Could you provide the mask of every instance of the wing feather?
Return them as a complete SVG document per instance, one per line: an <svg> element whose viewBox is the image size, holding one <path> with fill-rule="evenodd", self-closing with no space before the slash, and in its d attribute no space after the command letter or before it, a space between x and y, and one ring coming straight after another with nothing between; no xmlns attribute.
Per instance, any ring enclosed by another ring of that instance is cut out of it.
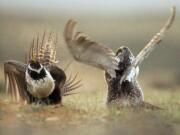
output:
<svg viewBox="0 0 180 135"><path fill-rule="evenodd" d="M174 21L176 13L176 8L174 7L172 7L172 13L168 20L162 28L159 33L158 33L154 36L153 37L148 43L149 44L146 44L144 48L141 50L132 63L132 64L125 72L122 78L124 79L125 77L126 79L132 69L135 67L137 67L142 63L144 59L148 57L153 50L157 47L162 40L164 36L164 35L169 29L172 25ZM121 80L121 84L123 81L125 80Z"/></svg>
<svg viewBox="0 0 180 135"><path fill-rule="evenodd" d="M9 78L9 93L10 91L12 101L15 101L14 92L13 84L12 79L12 75L10 73Z"/></svg>
<svg viewBox="0 0 180 135"><path fill-rule="evenodd" d="M96 67L102 69L106 71L113 77L116 75L115 70L118 69L118 61L115 56L115 53L109 48L104 46L103 44L92 41L86 34L81 32L76 32L74 35L75 24L76 26L76 21L72 20L69 20L66 25L64 32L64 38L68 47L68 48L70 51L70 52L74 58L76 60L83 63Z"/></svg>
<svg viewBox="0 0 180 135"><path fill-rule="evenodd" d="M25 75L26 65L22 63L15 61L6 61L4 64L4 72L6 87L6 93L11 95L12 102L13 101L15 102L26 101L24 100L28 101L28 97L29 98L26 93Z"/></svg>
<svg viewBox="0 0 180 135"><path fill-rule="evenodd" d="M132 65L135 67L136 67L141 64L144 59L148 57L153 50L157 47L162 40L165 34L169 29L172 25L175 19L176 11L176 7L172 7L172 13L168 20L159 32L154 36L152 38L139 53L136 57Z"/></svg>

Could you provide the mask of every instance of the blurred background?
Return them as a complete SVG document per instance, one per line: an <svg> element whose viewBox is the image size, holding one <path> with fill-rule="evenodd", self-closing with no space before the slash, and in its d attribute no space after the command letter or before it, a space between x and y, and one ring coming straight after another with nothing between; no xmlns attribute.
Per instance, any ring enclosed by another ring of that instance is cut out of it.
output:
<svg viewBox="0 0 180 135"><path fill-rule="evenodd" d="M59 41L57 51L58 57L60 61L60 67L64 68L73 58L70 56L62 37L64 27L69 18L75 18L78 22L78 30L86 32L90 37L96 41L104 43L115 51L121 46L128 46L132 51L136 55L151 38L156 32L158 32L166 21L170 14L170 9L173 4L177 7L177 14L175 22L172 28L168 32L162 43L155 50L143 63L140 68L140 80L145 81L159 87L171 88L180 82L180 37L179 39L180 31L180 16L179 14L180 0L153 0L149 1L139 0L128 0L124 1L114 0L109 1L107 0L98 0L100 1L93 0L89 1L77 0L30 0L0 0L0 66L1 76L0 81L3 88L3 62L12 59L20 61L24 61L25 55L28 50L33 38L39 33L42 34L45 30L50 31L52 30L58 34ZM76 72L77 72L84 83L83 89L89 90L100 88L98 89L103 89L106 87L104 81L103 72L97 69L93 68L74 62L73 62L67 72L70 74Z"/></svg>
<svg viewBox="0 0 180 135"><path fill-rule="evenodd" d="M89 135L96 134L100 135L117 134L147 134L168 135L177 133L179 135L180 131L180 103L179 99L180 79L180 6L180 0L85 0L0 0L0 92L4 92L3 62L7 60L15 60L24 62L26 53L28 50L33 38L38 34L42 35L44 31L55 31L58 35L58 41L57 54L60 62L59 65L63 70L69 62L73 61L67 71L67 75L78 73L78 78L82 80L83 85L80 89L81 93L76 96L62 99L66 107L58 110L53 108L48 109L38 109L32 106L30 109L26 106L22 107L16 104L0 103L0 134L45 134L53 133L58 134L64 133L67 134L79 134L80 133ZM107 88L104 77L103 71L75 62L69 53L63 40L63 30L68 19L73 18L78 21L78 25L77 29L86 33L94 40L103 43L111 48L115 51L121 46L128 46L135 55L149 42L153 35L157 33L167 20L170 14L170 9L173 4L177 7L177 12L175 21L171 29L170 29L161 43L141 65L139 79L145 96L145 100L156 105L169 109L165 112L153 113L149 113L132 117L126 113L120 112L114 112L109 116L105 107ZM46 123L47 117L58 116L57 122L52 121ZM7 99L1 93L0 99ZM114 114L121 115L122 117L114 117ZM85 120L88 124L84 125ZM109 126L106 122L110 121ZM124 117L127 120L122 120Z"/></svg>
<svg viewBox="0 0 180 135"><path fill-rule="evenodd" d="M174 4L177 8L177 14L175 22L172 28L168 32L160 46L152 53L148 59L144 61L140 68L141 72L140 79L143 75L143 82L146 78L150 82L156 83L157 86L165 84L169 87L174 86L180 80L180 37L179 39L180 31L180 16L179 14L180 0L153 0L149 1L139 0L128 0L124 1L114 0L109 1L107 0L98 0L100 1L93 0L89 1L77 0L30 0L32 1L24 0L0 0L0 66L1 76L0 81L3 87L3 78L2 74L3 66L3 62L7 60L12 59L20 61L24 61L25 55L28 50L33 38L39 33L42 34L44 30L57 32L59 39L58 48L57 50L61 68L66 66L68 62L72 60L72 57L70 56L62 37L64 26L68 19L73 18L78 21L78 29L87 33L90 37L96 41L101 42L112 48L115 52L120 46L128 46L132 51L136 55L151 38L155 33L159 31L162 26L170 15L170 7ZM73 62L69 69L69 73L77 72L82 79L84 80L86 89L93 85L95 90L98 84L104 88L104 81L102 71L74 62ZM145 77L145 73L149 75L149 77ZM156 82L161 80L162 77L163 82ZM94 76L96 76L96 81ZM178 79L178 81L174 81Z"/></svg>

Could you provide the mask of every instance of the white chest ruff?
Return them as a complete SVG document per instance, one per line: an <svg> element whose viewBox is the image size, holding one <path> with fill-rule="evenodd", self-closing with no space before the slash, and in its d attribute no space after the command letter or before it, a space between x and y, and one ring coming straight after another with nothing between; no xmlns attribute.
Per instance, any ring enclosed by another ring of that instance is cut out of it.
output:
<svg viewBox="0 0 180 135"><path fill-rule="evenodd" d="M31 93L29 94L31 94L35 97L40 98L44 98L49 96L53 91L55 86L54 80L48 71L47 73L46 71L47 75L45 78L38 80L34 80L30 77L28 73L26 71L27 90Z"/></svg>

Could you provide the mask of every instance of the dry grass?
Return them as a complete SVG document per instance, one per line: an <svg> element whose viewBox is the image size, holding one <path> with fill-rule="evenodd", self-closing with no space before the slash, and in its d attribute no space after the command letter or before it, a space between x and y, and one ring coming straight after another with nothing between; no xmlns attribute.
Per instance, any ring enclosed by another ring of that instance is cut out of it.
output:
<svg viewBox="0 0 180 135"><path fill-rule="evenodd" d="M63 98L63 106L48 106L26 105L22 105L11 103L3 93L4 89L4 81L2 64L0 64L0 135L9 134L17 135L22 134L33 135L31 134L42 135L55 134L59 135L63 134L68 135L136 135L180 135L180 85L178 80L175 73L180 73L179 64L177 61L179 54L179 39L178 35L180 34L179 27L179 19L176 19L176 22L162 43L161 49L157 48L146 62L145 61L141 67L140 80L145 93L145 100L166 109L162 111L157 111L145 110L140 112L136 112L131 110L117 110L113 108L109 111L106 106L106 87L103 72L97 69L73 62L67 72L68 75L78 73L78 78L82 79L83 87L79 89L80 93L75 95ZM152 17L144 18L144 16L131 19L118 17L100 17L96 18L86 17L77 17L79 22L79 29L88 33L95 40L109 44L114 50L123 45L129 46L136 54L151 37L152 35L156 33L165 21L167 17ZM24 52L30 44L31 41L34 35L46 29L49 30L56 30L59 34L58 58L60 58L60 67L64 68L67 63L72 60L62 40L62 33L64 24L67 20L63 17L32 18L11 16L0 14L1 19L0 30L0 63L9 59L24 60Z"/></svg>
<svg viewBox="0 0 180 135"><path fill-rule="evenodd" d="M168 91L162 91L154 90L150 88L146 88L145 93L145 97L146 101L165 108L165 110L157 111L145 110L141 111L123 110L116 110L115 108L107 109L105 103L106 91L98 90L94 92L86 92L64 98L63 102L63 106L58 105L56 106L27 105L21 105L12 103L6 99L8 98L1 97L0 107L0 128L1 134L36 134L40 135L45 134L73 134L101 135L118 134L116 135L122 134L135 135L133 134L152 135L179 135L180 119L180 94L178 90Z"/></svg>

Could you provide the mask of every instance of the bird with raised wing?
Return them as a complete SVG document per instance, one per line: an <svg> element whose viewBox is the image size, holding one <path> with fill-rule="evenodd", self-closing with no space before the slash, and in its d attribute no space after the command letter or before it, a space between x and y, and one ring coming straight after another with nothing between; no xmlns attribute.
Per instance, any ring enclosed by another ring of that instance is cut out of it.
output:
<svg viewBox="0 0 180 135"><path fill-rule="evenodd" d="M142 107L149 108L153 109L158 107L152 105L144 101L143 92L140 87L137 79L139 72L139 66L146 57L153 51L163 38L168 29L171 27L175 17L175 6L172 9L172 14L165 25L163 27L150 41L140 52L136 57L132 53L128 47L123 46L118 49L115 54L112 50L101 43L98 43L92 40L85 34L81 32L74 32L76 21L72 20L72 19L68 21L65 27L64 33L64 37L67 47L74 58L76 60L83 63L96 67L105 71L105 76L108 87L108 91L107 102L108 105L116 104L119 106L125 106Z"/></svg>

